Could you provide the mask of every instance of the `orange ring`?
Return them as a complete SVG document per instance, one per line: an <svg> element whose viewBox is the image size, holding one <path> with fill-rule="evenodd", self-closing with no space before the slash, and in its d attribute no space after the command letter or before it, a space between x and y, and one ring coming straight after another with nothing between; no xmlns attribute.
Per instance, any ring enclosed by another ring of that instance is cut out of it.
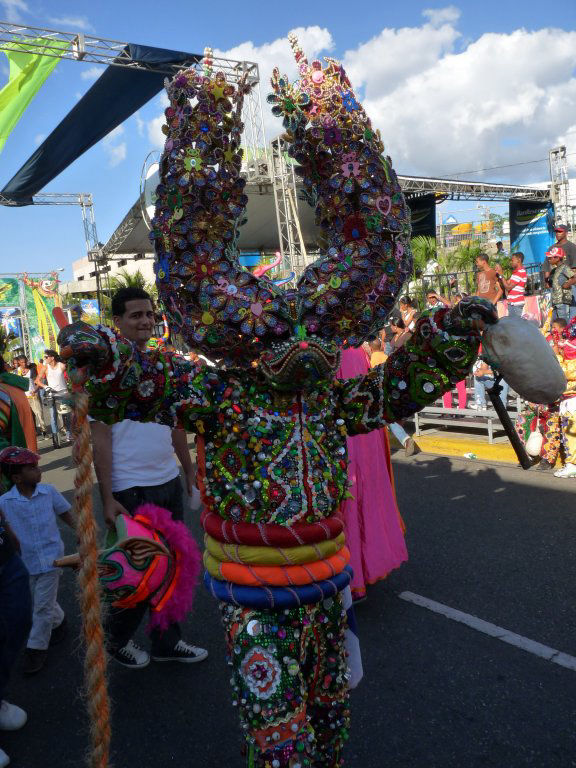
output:
<svg viewBox="0 0 576 768"><path fill-rule="evenodd" d="M340 551L325 559L305 564L290 566L258 566L218 561L206 550L204 554L204 565L210 575L217 579L245 586L301 586L331 578L342 572L350 560L350 553L347 547L343 547Z"/></svg>

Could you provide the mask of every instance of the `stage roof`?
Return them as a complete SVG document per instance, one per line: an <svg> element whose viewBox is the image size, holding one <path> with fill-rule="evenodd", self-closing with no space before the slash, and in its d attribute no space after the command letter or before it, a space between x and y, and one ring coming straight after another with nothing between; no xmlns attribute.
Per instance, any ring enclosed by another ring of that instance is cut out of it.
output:
<svg viewBox="0 0 576 768"><path fill-rule="evenodd" d="M434 193L443 199L447 197L465 200L499 200L506 201L512 198L546 201L550 199L549 189L539 187L519 186L445 179L434 179L422 177L398 176L405 194L415 196ZM248 182L246 192L249 199L246 215L248 221L240 230L239 248L244 251L276 251L279 246L279 240L272 184ZM143 204L139 199L132 207L105 245L103 252L112 258L115 254L153 253L154 249L149 238L149 230L143 214ZM317 247L317 230L314 220L314 212L308 204L299 200L298 205L300 224L305 245L312 248Z"/></svg>

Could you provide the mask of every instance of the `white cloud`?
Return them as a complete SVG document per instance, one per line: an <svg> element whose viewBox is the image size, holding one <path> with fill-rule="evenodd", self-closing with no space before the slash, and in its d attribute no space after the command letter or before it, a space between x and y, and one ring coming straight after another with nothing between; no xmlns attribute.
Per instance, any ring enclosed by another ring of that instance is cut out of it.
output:
<svg viewBox="0 0 576 768"><path fill-rule="evenodd" d="M421 70L398 82L394 88L378 90L375 83L365 102L366 110L382 133L397 169L404 172L426 175L443 174L545 158L549 149L573 122L576 111L576 79L573 74L576 63L576 32L546 29L531 32L521 29L508 34L484 34L459 53L438 52L435 61L423 65ZM529 178L546 178L547 170L545 163L502 171L505 177L519 181ZM369 73L370 62L366 60L363 65Z"/></svg>
<svg viewBox="0 0 576 768"><path fill-rule="evenodd" d="M29 7L25 0L0 0L0 6L7 21L12 23L23 21L23 14L29 13Z"/></svg>
<svg viewBox="0 0 576 768"><path fill-rule="evenodd" d="M80 76L82 80L95 80L100 77L104 70L104 67L96 65L87 69L83 69Z"/></svg>
<svg viewBox="0 0 576 768"><path fill-rule="evenodd" d="M135 120L137 129L139 136L144 136L145 129L146 125L145 121L141 118L139 110L134 115Z"/></svg>
<svg viewBox="0 0 576 768"><path fill-rule="evenodd" d="M115 167L126 159L127 153L127 145L125 141L115 146L108 146L105 150L108 156L109 167Z"/></svg>
<svg viewBox="0 0 576 768"><path fill-rule="evenodd" d="M423 10L422 15L427 18L430 24L435 27L445 24L453 24L458 21L461 15L461 10L452 5L446 7L435 9L427 9Z"/></svg>
<svg viewBox="0 0 576 768"><path fill-rule="evenodd" d="M39 146L46 138L47 134L43 133L38 133L34 138L34 142L36 146Z"/></svg>
<svg viewBox="0 0 576 768"><path fill-rule="evenodd" d="M147 123L147 136L152 148L161 150L163 149L166 138L165 134L161 130L165 122L164 114L162 114Z"/></svg>
<svg viewBox="0 0 576 768"><path fill-rule="evenodd" d="M267 95L271 92L270 79L274 67L278 68L282 74L286 74L291 79L297 79L297 66L291 48L285 36L259 46L248 40L226 51L218 50L213 51L215 56L236 60L255 62L259 65L260 85L263 103L265 131L270 140L283 131L280 119L273 116L265 100ZM301 47L305 52L309 61L317 57L322 53L326 54L334 49L334 41L328 29L317 26L293 28L290 33L297 35Z"/></svg>
<svg viewBox="0 0 576 768"><path fill-rule="evenodd" d="M91 23L84 16L78 17L64 16L62 17L52 17L48 19L50 23L58 27L63 27L70 28L74 31L79 30L86 32L90 32L94 29Z"/></svg>
<svg viewBox="0 0 576 768"><path fill-rule="evenodd" d="M419 73L434 65L440 59L453 51L455 43L460 36L458 30L450 24L443 24L438 27L432 23L416 28L385 28L368 42L360 44L356 49L345 51L343 63L356 90L363 89L365 98L371 99L394 91L411 76Z"/></svg>
<svg viewBox="0 0 576 768"><path fill-rule="evenodd" d="M106 135L102 141L104 151L107 156L109 166L114 167L118 165L126 159L127 153L127 143L124 141L116 143L119 138L124 135L125 131L123 125L119 125Z"/></svg>

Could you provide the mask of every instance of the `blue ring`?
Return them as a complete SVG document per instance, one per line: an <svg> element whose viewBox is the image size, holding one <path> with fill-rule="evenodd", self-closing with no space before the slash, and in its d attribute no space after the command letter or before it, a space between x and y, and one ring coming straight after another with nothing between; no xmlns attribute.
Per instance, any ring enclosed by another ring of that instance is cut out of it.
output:
<svg viewBox="0 0 576 768"><path fill-rule="evenodd" d="M301 605L316 603L328 597L332 597L349 585L353 575L352 567L348 566L341 572L331 579L314 582L308 585L295 587L255 587L243 586L213 578L206 570L204 574L204 583L206 587L216 599L241 606L265 609L275 609L293 608Z"/></svg>

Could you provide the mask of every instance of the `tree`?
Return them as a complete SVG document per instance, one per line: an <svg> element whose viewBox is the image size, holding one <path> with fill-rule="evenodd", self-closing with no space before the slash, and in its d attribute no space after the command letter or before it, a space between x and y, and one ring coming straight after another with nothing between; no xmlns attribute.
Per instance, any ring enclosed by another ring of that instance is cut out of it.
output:
<svg viewBox="0 0 576 768"><path fill-rule="evenodd" d="M436 260L437 256L437 248L436 241L434 237L419 235L411 239L411 249L413 257L413 274L418 275L426 272L427 265L432 261Z"/></svg>
<svg viewBox="0 0 576 768"><path fill-rule="evenodd" d="M125 269L123 269L110 279L110 288L112 293L122 288L131 287L141 288L150 294L154 299L156 296L156 285L147 281L140 269L134 272L130 272Z"/></svg>

